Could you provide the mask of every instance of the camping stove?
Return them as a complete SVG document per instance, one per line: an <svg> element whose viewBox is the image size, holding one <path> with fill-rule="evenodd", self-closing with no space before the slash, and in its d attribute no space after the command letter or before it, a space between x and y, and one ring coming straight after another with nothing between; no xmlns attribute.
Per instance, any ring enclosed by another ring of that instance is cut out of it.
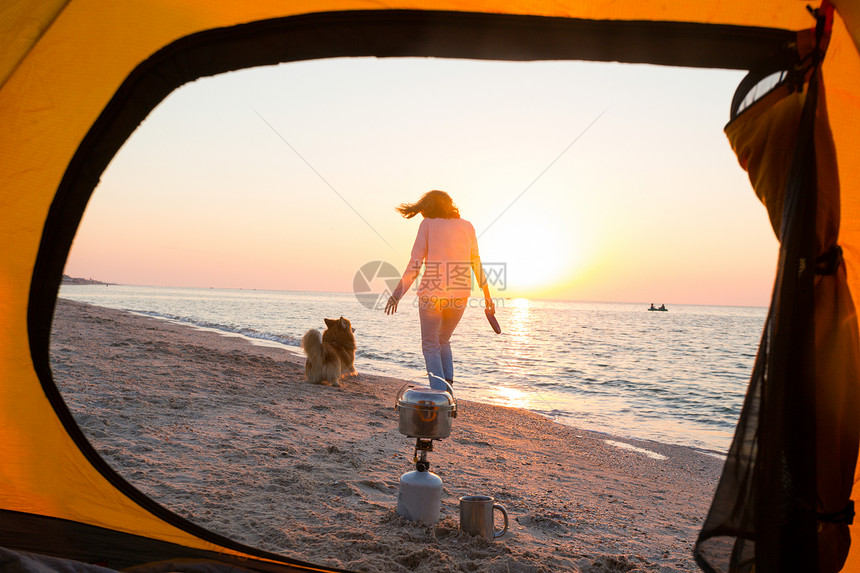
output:
<svg viewBox="0 0 860 573"><path fill-rule="evenodd" d="M450 435L452 427L452 420L457 416L457 407L450 392L423 387L418 387L408 384L401 389L394 409L399 412L399 430L401 434L417 439L414 452L414 459L417 471L427 471L429 467L426 454L433 450L433 439L445 439Z"/></svg>
<svg viewBox="0 0 860 573"><path fill-rule="evenodd" d="M438 522L441 503L442 480L436 475L429 471L430 464L427 458L427 453L433 451L433 440L444 439L450 435L452 422L458 411L451 392L406 384L399 392L395 407L399 414L399 431L408 437L416 439L413 458L415 470L401 475L397 511L402 517L415 521L420 520L432 524Z"/></svg>

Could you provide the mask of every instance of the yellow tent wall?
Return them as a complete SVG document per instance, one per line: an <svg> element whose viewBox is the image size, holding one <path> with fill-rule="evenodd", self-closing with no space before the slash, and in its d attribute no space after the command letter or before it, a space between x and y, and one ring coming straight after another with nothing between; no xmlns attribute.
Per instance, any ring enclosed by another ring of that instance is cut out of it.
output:
<svg viewBox="0 0 860 573"><path fill-rule="evenodd" d="M73 521L203 550L244 557L245 550L198 531L192 532L165 512L142 505L114 477L94 465L91 452L83 452L49 399L52 389L45 342L50 328L50 309L67 252L56 252L55 245L69 244L84 205L55 201L62 183L92 190L100 174L98 164L78 166L72 181L63 179L76 153L86 138L109 104L126 113L117 90L135 91L135 83L127 81L141 65L195 48L194 37L205 47L207 31L240 29L251 35L264 32L268 24L252 25L273 19L283 35L295 33L302 43L257 64L336 55L417 55L525 59L578 58L650 62L663 64L738 67L754 64L758 38L766 51L775 32L799 30L813 26L804 1L762 0L756 2L570 1L476 0L378 3L353 0L258 2L187 0L132 2L1 0L0 9L0 273L0 509ZM840 236L854 299L860 300L860 9L860 2L836 1L837 16L824 71L842 189L842 230ZM600 41L604 30L627 22L638 35L619 51ZM722 60L711 60L705 53L710 42L723 42L729 27L748 42L734 55L730 45L721 45ZM423 31L419 46L412 34L392 34L402 23ZM156 102L142 98L140 110L127 116L139 122ZM165 77L161 97L189 78ZM253 63L225 61L213 66L210 72ZM852 555L846 570L860 570L860 559ZM367 25L378 34L347 33ZM555 44L536 29L553 31ZM54 231L64 225L66 235Z"/></svg>

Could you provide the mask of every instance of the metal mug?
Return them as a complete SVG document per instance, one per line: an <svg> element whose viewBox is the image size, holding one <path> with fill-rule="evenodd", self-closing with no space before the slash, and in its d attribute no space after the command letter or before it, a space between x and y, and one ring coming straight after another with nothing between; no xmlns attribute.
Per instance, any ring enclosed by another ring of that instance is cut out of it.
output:
<svg viewBox="0 0 860 573"><path fill-rule="evenodd" d="M508 516L506 510L502 505L496 504L494 497L480 495L460 496L460 529L474 535L478 535L490 540L503 536L508 528ZM494 516L494 510L500 511L504 518L504 527L499 531L495 531Z"/></svg>

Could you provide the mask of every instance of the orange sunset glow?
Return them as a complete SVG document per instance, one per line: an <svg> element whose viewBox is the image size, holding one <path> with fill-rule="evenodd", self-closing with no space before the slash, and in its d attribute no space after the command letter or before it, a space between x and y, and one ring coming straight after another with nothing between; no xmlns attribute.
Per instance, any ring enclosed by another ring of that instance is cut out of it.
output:
<svg viewBox="0 0 860 573"><path fill-rule="evenodd" d="M408 259L418 222L403 220L393 208L434 188L446 190L475 228L484 262L504 265L507 277L499 296L583 300L766 305L773 279L777 245L766 219L722 132L731 96L742 74L733 72L574 62L511 63L444 60L382 60L355 59L297 63L237 72L198 81L180 88L157 107L113 160L91 200L68 260L67 274L126 284L349 292L355 271L368 261L386 260L402 271ZM346 96L339 83L343 77L363 77Z"/></svg>

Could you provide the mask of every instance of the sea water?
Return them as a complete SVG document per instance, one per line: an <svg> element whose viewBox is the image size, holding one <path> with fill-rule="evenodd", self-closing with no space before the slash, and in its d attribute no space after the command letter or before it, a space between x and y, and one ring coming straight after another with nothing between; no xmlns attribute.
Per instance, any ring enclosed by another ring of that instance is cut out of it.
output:
<svg viewBox="0 0 860 573"><path fill-rule="evenodd" d="M531 410L564 424L623 437L648 439L726 453L740 412L767 312L766 308L681 305L669 305L669 312L652 312L643 304L497 299L497 315L503 334L494 334L477 299L472 301L453 337L456 397ZM421 349L417 308L410 294L403 298L396 314L390 316L352 294L274 291L89 285L63 285L59 297L169 320L299 352L301 335L310 328L325 329L323 318L347 317L354 326L357 345L356 368L423 384L426 377Z"/></svg>

